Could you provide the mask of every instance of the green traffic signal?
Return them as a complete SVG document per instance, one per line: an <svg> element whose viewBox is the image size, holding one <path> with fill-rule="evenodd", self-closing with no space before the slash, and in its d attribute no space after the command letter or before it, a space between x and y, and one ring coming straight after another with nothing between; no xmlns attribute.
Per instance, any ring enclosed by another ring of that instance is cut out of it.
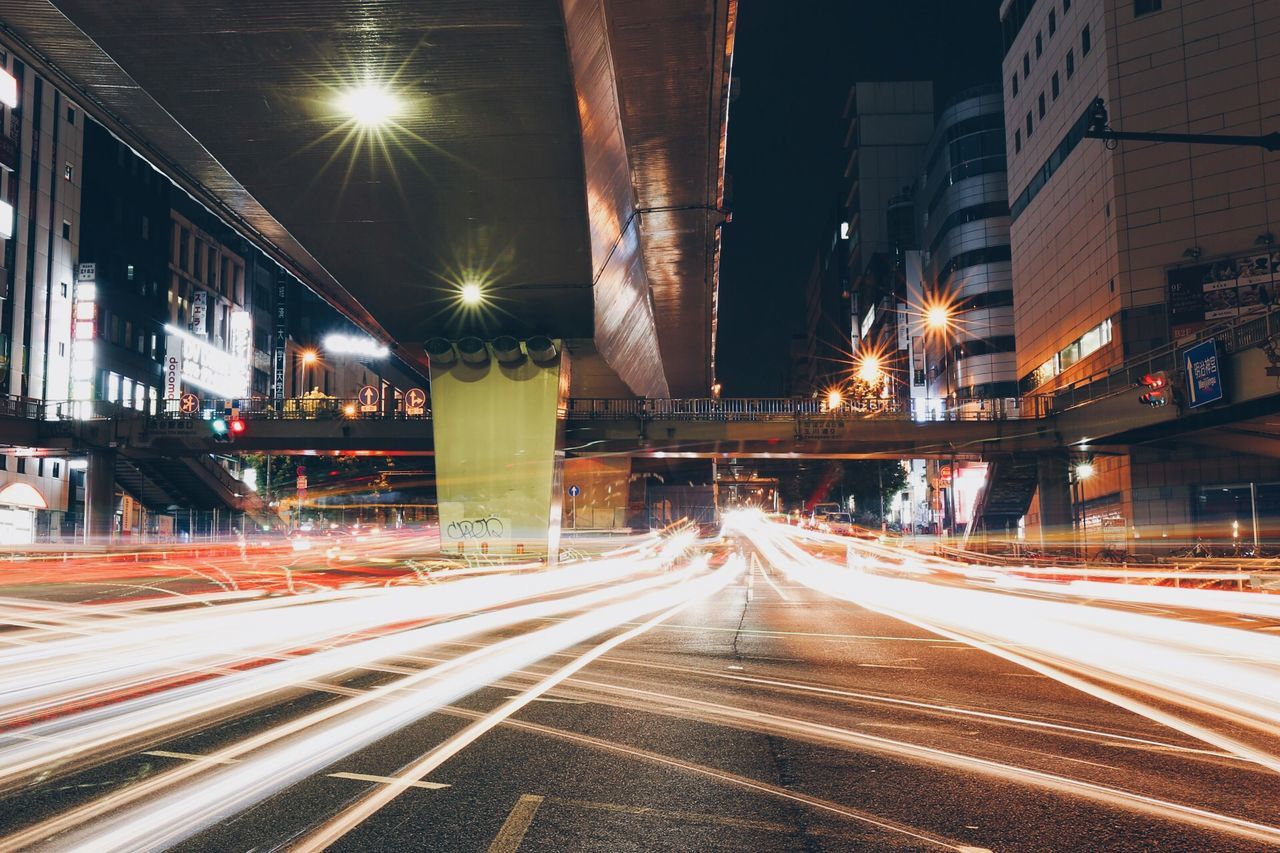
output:
<svg viewBox="0 0 1280 853"><path fill-rule="evenodd" d="M217 435L225 435L228 431L228 425L225 419L221 418L215 418L210 423L212 431Z"/></svg>

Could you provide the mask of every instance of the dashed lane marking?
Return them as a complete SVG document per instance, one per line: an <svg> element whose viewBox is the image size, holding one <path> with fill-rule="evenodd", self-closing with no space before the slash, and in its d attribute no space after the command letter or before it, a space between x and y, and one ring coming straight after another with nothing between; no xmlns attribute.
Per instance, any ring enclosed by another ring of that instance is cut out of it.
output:
<svg viewBox="0 0 1280 853"><path fill-rule="evenodd" d="M351 780L373 782L385 784L434 790L444 789L452 786L447 784L413 780L407 780L400 778L377 775L346 772L337 772L326 775L330 778L347 779Z"/></svg>
<svg viewBox="0 0 1280 853"><path fill-rule="evenodd" d="M432 790L437 790L452 787L448 784L422 781L408 781L394 777L348 772L337 772L324 775L332 778L400 785ZM241 763L242 759L224 758L181 752L162 750L151 750L141 753L144 755L207 763L226 765Z"/></svg>
<svg viewBox="0 0 1280 853"><path fill-rule="evenodd" d="M543 796L526 794L519 798L488 849L488 853L516 853L533 820L534 816L544 800Z"/></svg>

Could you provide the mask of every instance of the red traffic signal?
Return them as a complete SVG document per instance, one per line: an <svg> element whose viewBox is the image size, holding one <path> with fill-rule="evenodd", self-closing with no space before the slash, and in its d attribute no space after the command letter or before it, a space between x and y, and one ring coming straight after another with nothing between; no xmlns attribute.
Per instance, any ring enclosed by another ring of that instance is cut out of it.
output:
<svg viewBox="0 0 1280 853"><path fill-rule="evenodd" d="M1142 376L1141 384L1149 390L1139 396L1139 402L1145 405L1156 407L1168 405L1172 397L1172 392L1167 373L1163 371L1158 371Z"/></svg>
<svg viewBox="0 0 1280 853"><path fill-rule="evenodd" d="M230 421L228 425L229 429L232 434L240 434L244 433L246 429L246 425L244 421L239 419L235 419Z"/></svg>

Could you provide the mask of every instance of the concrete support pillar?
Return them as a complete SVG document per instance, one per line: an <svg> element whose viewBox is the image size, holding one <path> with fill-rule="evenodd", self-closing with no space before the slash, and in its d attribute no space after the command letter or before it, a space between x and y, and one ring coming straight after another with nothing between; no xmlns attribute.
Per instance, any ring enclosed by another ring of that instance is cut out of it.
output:
<svg viewBox="0 0 1280 853"><path fill-rule="evenodd" d="M1070 460L1066 453L1046 453L1037 459L1038 498L1040 517L1041 545L1069 545L1074 543L1073 514L1070 475Z"/></svg>
<svg viewBox="0 0 1280 853"><path fill-rule="evenodd" d="M109 543L114 529L115 507L115 481L116 449L103 448L89 451L85 493L85 541Z"/></svg>
<svg viewBox="0 0 1280 853"><path fill-rule="evenodd" d="M463 339L449 352L441 341L427 342L432 357L431 393L441 544L447 553L506 555L546 555L553 564L558 557L563 501L564 424L569 378L568 360L560 342L536 337L525 343L499 338L500 346L488 346L474 339Z"/></svg>

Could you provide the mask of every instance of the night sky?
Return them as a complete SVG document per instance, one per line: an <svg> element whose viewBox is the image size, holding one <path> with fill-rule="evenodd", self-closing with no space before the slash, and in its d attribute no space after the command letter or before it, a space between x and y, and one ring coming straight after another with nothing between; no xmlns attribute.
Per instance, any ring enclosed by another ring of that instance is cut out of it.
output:
<svg viewBox="0 0 1280 853"><path fill-rule="evenodd" d="M1000 79L999 0L740 0L734 71L737 96L730 109L727 166L733 221L723 228L717 369L726 396L770 396L784 393L790 336L803 330L803 287L815 252L828 233L842 186L843 108L850 84L859 80L934 79L936 106L960 89Z"/></svg>

